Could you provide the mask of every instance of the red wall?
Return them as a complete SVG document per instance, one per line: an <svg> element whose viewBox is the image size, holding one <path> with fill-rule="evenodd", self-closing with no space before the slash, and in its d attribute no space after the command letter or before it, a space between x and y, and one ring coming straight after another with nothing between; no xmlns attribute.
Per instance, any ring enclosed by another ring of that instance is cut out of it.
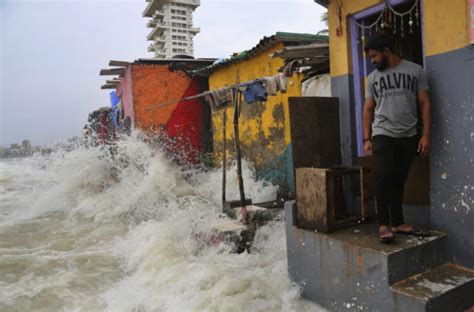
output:
<svg viewBox="0 0 474 312"><path fill-rule="evenodd" d="M200 101L197 99L178 103L175 108L166 125L167 131L170 137L176 138L176 146L181 152L183 157L192 162L196 162L198 157L198 151L201 151L202 113ZM199 93L199 82L195 79L190 81L190 84L181 97L191 96Z"/></svg>

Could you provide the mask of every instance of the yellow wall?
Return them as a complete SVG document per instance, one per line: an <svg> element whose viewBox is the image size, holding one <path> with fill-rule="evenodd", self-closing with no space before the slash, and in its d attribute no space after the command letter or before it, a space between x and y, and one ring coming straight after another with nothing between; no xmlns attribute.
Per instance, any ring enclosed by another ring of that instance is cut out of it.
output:
<svg viewBox="0 0 474 312"><path fill-rule="evenodd" d="M464 47L468 45L470 40L469 27L469 5L468 0L425 0L424 15L424 26L425 31L424 35L425 45L425 55L428 56L444 53Z"/></svg>
<svg viewBox="0 0 474 312"><path fill-rule="evenodd" d="M330 51L330 61L331 77L334 77L347 74L352 72L350 41L350 33L348 27L348 16L380 3L380 1L376 0L329 0L328 12ZM337 37L336 28L338 24L337 9L337 3L341 3L341 19L342 35Z"/></svg>
<svg viewBox="0 0 474 312"><path fill-rule="evenodd" d="M267 103L246 104L242 102L241 118L239 123L240 131L240 138L242 145L242 153L255 163L256 167L263 165L265 162L282 154L291 140L290 135L288 96L301 96L301 75L295 74L289 80L287 93L283 94L279 92L276 96L269 96ZM252 58L233 65L216 70L209 78L209 89L213 90L218 88L277 74L280 67L284 66L284 61L280 58L271 58L268 54L284 48L283 43L278 43L277 45ZM223 127L223 110L217 110L212 117L213 128L214 152L216 162L220 162L222 157ZM233 107L227 107L227 146L233 151Z"/></svg>
<svg viewBox="0 0 474 312"><path fill-rule="evenodd" d="M468 11L469 7L468 0L423 0L424 22L424 27L425 55L430 56L447 52L464 47L469 44L469 24ZM350 33L348 27L349 16L371 7L382 2L378 0L330 0L328 8L329 15L330 47L330 56L331 76L334 77L347 74L352 72L350 41ZM336 31L336 27L338 23L337 12L338 3L341 3L341 18L342 36L337 36Z"/></svg>

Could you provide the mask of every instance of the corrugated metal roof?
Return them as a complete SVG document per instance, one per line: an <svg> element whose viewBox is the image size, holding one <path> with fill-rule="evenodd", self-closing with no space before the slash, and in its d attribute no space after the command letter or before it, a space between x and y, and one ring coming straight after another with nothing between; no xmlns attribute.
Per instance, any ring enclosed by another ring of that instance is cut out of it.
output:
<svg viewBox="0 0 474 312"><path fill-rule="evenodd" d="M312 59L314 58L325 59L329 59L329 43L314 43L309 45L295 46L285 47L284 49L277 51L270 56L275 57L280 57L288 60L297 59L303 59L308 58Z"/></svg>
<svg viewBox="0 0 474 312"><path fill-rule="evenodd" d="M328 6L329 0L315 0L313 1L327 8Z"/></svg>
<svg viewBox="0 0 474 312"><path fill-rule="evenodd" d="M320 42L328 42L328 37L319 35L299 33L277 32L276 34L269 37L263 37L256 46L235 56L233 56L225 60L191 72L189 73L198 76L207 76L216 70L225 67L238 63L251 58L264 51L276 45L277 43L282 42L289 44L309 43Z"/></svg>
<svg viewBox="0 0 474 312"><path fill-rule="evenodd" d="M295 71L304 68L303 72L306 78L319 74L328 73L329 71L329 43L313 43L308 45L293 46L285 47L284 49L277 51L270 56L275 57L279 57L285 59L285 63L287 64L292 61L296 60L297 61L292 67Z"/></svg>
<svg viewBox="0 0 474 312"><path fill-rule="evenodd" d="M181 71L188 72L193 70L197 70L203 67L211 65L216 59L212 58L201 58L197 59L191 58L175 58L169 59L147 58L140 58L132 62L111 60L109 62L109 66L116 66L116 68L101 69L99 74L102 76L111 76L118 75L119 77L123 76L127 67L134 64L156 64L167 65L169 66L169 70L174 71L178 70ZM114 80L107 80L105 84L100 89L114 89L117 84L120 80L120 78L114 78Z"/></svg>

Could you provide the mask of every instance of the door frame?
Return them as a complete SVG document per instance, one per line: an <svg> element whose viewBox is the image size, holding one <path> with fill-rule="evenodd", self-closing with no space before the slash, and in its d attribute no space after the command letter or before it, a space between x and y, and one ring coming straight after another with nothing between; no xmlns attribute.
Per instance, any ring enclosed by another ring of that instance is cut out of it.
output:
<svg viewBox="0 0 474 312"><path fill-rule="evenodd" d="M350 39L352 59L353 81L354 88L355 114L357 157L364 156L363 145L363 122L362 117L364 101L364 78L368 74L365 72L367 59L363 57L363 53L360 53L358 46L358 33L356 21L367 17L382 11L386 4L385 3L381 3L353 14L349 18ZM424 31L424 0L420 0L420 20L422 45L423 67L426 67ZM388 4L393 5L403 4L410 0L387 0Z"/></svg>

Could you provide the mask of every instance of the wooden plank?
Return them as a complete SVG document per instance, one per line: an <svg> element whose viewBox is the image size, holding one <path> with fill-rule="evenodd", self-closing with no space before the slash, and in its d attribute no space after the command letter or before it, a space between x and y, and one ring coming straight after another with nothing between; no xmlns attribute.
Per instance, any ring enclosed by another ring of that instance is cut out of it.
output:
<svg viewBox="0 0 474 312"><path fill-rule="evenodd" d="M106 80L106 84L112 84L116 85L119 84L120 80Z"/></svg>
<svg viewBox="0 0 474 312"><path fill-rule="evenodd" d="M294 166L295 168L310 167L329 168L341 164L341 154L338 98L330 97L289 97L290 122L292 147Z"/></svg>
<svg viewBox="0 0 474 312"><path fill-rule="evenodd" d="M101 76L108 75L120 75L124 73L125 72L125 68L115 68L111 69L102 69L100 70L100 74Z"/></svg>
<svg viewBox="0 0 474 312"><path fill-rule="evenodd" d="M109 66L128 67L130 63L126 61L122 61L110 60L109 62Z"/></svg>
<svg viewBox="0 0 474 312"><path fill-rule="evenodd" d="M104 85L103 86L102 84L101 89L115 89L116 87L116 85L106 84Z"/></svg>
<svg viewBox="0 0 474 312"><path fill-rule="evenodd" d="M326 169L310 168L296 168L296 186L297 208L297 225L302 228L312 230L318 230L324 232L328 232L327 198L326 179Z"/></svg>

